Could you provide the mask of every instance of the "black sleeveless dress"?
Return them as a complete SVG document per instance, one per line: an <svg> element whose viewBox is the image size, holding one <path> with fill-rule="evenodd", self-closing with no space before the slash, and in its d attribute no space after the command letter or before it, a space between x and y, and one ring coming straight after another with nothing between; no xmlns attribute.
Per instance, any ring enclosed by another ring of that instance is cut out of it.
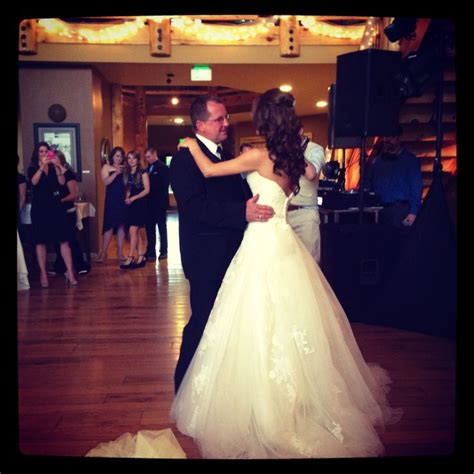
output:
<svg viewBox="0 0 474 474"><path fill-rule="evenodd" d="M32 187L33 191L31 209L32 234L34 243L39 244L55 243L69 241L71 238L71 228L67 219L66 212L60 200L60 186L54 168L50 167L48 174L42 173L38 184ZM38 167L32 166L28 169L28 177L31 183L31 179L38 169Z"/></svg>
<svg viewBox="0 0 474 474"><path fill-rule="evenodd" d="M116 233L118 227L125 224L125 220L127 211L127 207L124 201L125 199L125 188L122 175L118 175L106 188L106 193L104 209L104 216L102 234L113 228L113 232ZM109 175L113 174L113 170Z"/></svg>
<svg viewBox="0 0 474 474"><path fill-rule="evenodd" d="M126 226L145 226L147 215L147 196L134 200L128 207L127 211L126 220ZM143 181L141 178L137 184L135 181L135 174L131 174L128 181L130 192L130 198L138 194L144 190Z"/></svg>

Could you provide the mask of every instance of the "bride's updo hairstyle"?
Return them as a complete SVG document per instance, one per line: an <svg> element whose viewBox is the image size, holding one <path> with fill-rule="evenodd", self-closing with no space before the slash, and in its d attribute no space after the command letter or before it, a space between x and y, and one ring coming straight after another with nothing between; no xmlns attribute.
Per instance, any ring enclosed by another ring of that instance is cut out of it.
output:
<svg viewBox="0 0 474 474"><path fill-rule="evenodd" d="M259 135L265 136L266 144L270 157L274 163L273 172L279 175L283 172L289 177L292 189L295 194L299 192L299 177L305 173L305 164L300 133L302 123L295 113L295 99L291 94L282 92L278 87L267 91L255 99L252 106L252 113L253 121Z"/></svg>

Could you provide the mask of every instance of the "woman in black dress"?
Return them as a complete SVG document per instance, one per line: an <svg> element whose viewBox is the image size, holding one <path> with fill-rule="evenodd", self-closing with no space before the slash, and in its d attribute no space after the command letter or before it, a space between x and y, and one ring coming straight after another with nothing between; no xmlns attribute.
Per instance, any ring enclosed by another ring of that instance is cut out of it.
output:
<svg viewBox="0 0 474 474"><path fill-rule="evenodd" d="M125 163L125 150L121 147L114 147L109 155L107 163L104 164L101 171L101 177L103 182L106 187L106 192L104 208L104 216L102 232L103 236L102 249L97 260L98 264L106 261L108 248L112 238L113 234L117 233L118 253L118 257L120 261L124 261L123 250L123 246L125 235L124 225L127 208L124 201L125 197L125 187L123 177L123 171Z"/></svg>
<svg viewBox="0 0 474 474"><path fill-rule="evenodd" d="M130 247L129 254L126 261L120 267L124 269L144 267L145 263L145 256L146 242L143 234L147 216L147 196L150 190L149 176L146 171L141 167L141 157L139 152L131 151L127 155L127 162L124 174L124 181L126 189L126 195L125 202L128 207L126 217L126 226L129 230ZM138 258L135 263L134 253L138 253Z"/></svg>
<svg viewBox="0 0 474 474"><path fill-rule="evenodd" d="M46 142L40 142L36 146L32 155L31 164L28 170L28 177L33 189L31 213L33 240L36 247L36 254L40 271L40 278L41 286L45 288L49 286L46 266L47 244L60 242L60 251L66 266L66 280L73 285L77 285L77 280L75 279L70 247L69 244L71 229L67 219L66 213L60 201L60 185L65 185L64 171L57 157Z"/></svg>
<svg viewBox="0 0 474 474"><path fill-rule="evenodd" d="M60 187L60 192L61 202L66 212L69 224L71 228L71 240L69 240L74 267L78 275L90 273L91 265L85 260L80 244L76 235L76 229L77 217L76 208L74 203L78 195L78 186L76 174L66 160L64 153L60 150L56 150L55 153L64 171L65 185ZM60 253L59 244L55 244L56 258L54 265L54 274L61 274L65 272L65 265Z"/></svg>

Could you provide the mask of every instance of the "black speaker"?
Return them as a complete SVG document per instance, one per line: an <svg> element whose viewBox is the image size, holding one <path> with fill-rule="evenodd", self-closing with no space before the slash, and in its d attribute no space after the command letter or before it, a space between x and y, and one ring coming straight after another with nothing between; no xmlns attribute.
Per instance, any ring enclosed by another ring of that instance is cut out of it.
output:
<svg viewBox="0 0 474 474"><path fill-rule="evenodd" d="M370 323L377 319L377 315L373 314L372 308L388 277L393 270L393 265L390 260L392 249L387 246L388 230L379 225L367 223L362 224L342 222L338 224L327 224L321 225L321 268L323 272L347 314L349 320Z"/></svg>
<svg viewBox="0 0 474 474"><path fill-rule="evenodd" d="M400 92L395 77L400 71L401 53L375 49L368 49L337 56L336 98L334 118L335 136L340 137L357 137L394 136L398 134L399 116L401 101Z"/></svg>
<svg viewBox="0 0 474 474"><path fill-rule="evenodd" d="M337 101L336 86L335 84L331 84L328 91L328 145L329 149L361 148L361 136L350 137L338 136L335 129L335 119L337 107Z"/></svg>

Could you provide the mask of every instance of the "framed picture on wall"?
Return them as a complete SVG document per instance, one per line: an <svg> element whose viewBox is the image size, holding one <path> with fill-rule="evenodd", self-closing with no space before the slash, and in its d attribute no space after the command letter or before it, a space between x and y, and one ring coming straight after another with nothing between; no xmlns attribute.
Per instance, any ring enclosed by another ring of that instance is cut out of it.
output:
<svg viewBox="0 0 474 474"><path fill-rule="evenodd" d="M48 123L46 124L38 123L33 124L34 130L34 136L35 146L40 142L44 141L48 143L50 147L56 150L58 149L63 152L68 163L76 173L77 179L80 182L82 178L80 145L80 125L72 123L70 124L54 124Z"/></svg>

